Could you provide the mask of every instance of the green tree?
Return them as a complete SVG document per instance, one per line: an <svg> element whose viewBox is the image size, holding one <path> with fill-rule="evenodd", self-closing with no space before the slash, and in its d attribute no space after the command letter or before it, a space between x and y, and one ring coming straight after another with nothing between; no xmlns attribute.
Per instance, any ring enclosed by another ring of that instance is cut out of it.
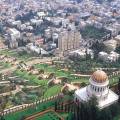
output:
<svg viewBox="0 0 120 120"><path fill-rule="evenodd" d="M55 112L57 109L57 101L55 101Z"/></svg>
<svg viewBox="0 0 120 120"><path fill-rule="evenodd" d="M120 79L119 77L118 88L118 92L120 96Z"/></svg>
<svg viewBox="0 0 120 120"><path fill-rule="evenodd" d="M108 109L103 109L101 112L101 114L99 120L114 120L112 118L111 111L107 108Z"/></svg>

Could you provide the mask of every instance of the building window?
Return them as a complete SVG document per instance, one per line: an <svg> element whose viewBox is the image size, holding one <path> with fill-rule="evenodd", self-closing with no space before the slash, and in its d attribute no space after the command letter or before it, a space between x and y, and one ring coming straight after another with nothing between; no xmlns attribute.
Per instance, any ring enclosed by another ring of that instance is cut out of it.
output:
<svg viewBox="0 0 120 120"><path fill-rule="evenodd" d="M92 88L92 85L89 86Z"/></svg>
<svg viewBox="0 0 120 120"><path fill-rule="evenodd" d="M104 90L104 88L102 88L102 93Z"/></svg>
<svg viewBox="0 0 120 120"><path fill-rule="evenodd" d="M105 86L103 89L104 92L105 88Z"/></svg>
<svg viewBox="0 0 120 120"><path fill-rule="evenodd" d="M95 90L96 92L96 88L95 86Z"/></svg>
<svg viewBox="0 0 120 120"><path fill-rule="evenodd" d="M98 86L98 93L100 89L99 88Z"/></svg>
<svg viewBox="0 0 120 120"><path fill-rule="evenodd" d="M102 86L100 91L102 92Z"/></svg>

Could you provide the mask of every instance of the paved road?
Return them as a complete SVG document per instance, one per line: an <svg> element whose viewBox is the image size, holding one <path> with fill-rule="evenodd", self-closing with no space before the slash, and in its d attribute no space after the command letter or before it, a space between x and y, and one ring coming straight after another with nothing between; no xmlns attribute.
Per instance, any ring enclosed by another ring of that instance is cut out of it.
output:
<svg viewBox="0 0 120 120"><path fill-rule="evenodd" d="M33 120L47 113L52 111L53 112L61 119L59 120L64 120L64 118L59 115L59 114L54 111L54 108L51 108L44 111L40 112L38 112L38 113L33 115L26 118L25 120Z"/></svg>
<svg viewBox="0 0 120 120"><path fill-rule="evenodd" d="M44 58L42 59L35 59L27 62L26 64L28 65L32 65L40 63L50 62L55 59L49 58Z"/></svg>
<svg viewBox="0 0 120 120"><path fill-rule="evenodd" d="M72 75L80 77L90 77L92 75L88 75L80 74L70 74Z"/></svg>

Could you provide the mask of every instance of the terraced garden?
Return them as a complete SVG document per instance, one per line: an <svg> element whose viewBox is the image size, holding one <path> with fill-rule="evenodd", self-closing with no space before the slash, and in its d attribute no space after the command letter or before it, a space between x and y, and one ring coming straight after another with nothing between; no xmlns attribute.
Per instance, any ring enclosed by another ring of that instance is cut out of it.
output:
<svg viewBox="0 0 120 120"><path fill-rule="evenodd" d="M74 82L83 82L88 83L89 78L87 77L77 77L73 75L71 75L71 73L66 71L57 69L55 66L50 66L46 64L38 64L34 65L36 69L43 70L44 70L45 74L47 74L54 73L55 77L65 77L67 78L69 83ZM47 92L46 90L45 96L49 96L48 93L50 91L54 91L54 93L58 93L58 90L60 93L60 88L63 86L59 85L48 87L47 82L48 84L49 79L42 79L40 80L37 76L37 75L30 74L26 71L22 70L24 71L22 71L18 69L19 70L14 71L13 75L14 73L14 75L24 79L29 80L29 82L35 83L37 85L41 85L43 87L44 85L46 89L47 86ZM55 94L50 94L53 95Z"/></svg>
<svg viewBox="0 0 120 120"><path fill-rule="evenodd" d="M30 58L34 56L30 54L28 54L25 52L21 54L20 54L16 51L14 51L6 49L7 50L2 50L1 49L0 54L5 55L12 57L14 57L18 59L18 60L22 60L26 61Z"/></svg>
<svg viewBox="0 0 120 120"><path fill-rule="evenodd" d="M28 71L22 70L22 71L18 69L15 71L14 71L13 75L14 73L14 75L26 80L29 80L29 83L36 85L40 85L41 87L44 91L44 96L43 94L42 98L46 98L57 94L62 91L61 90L61 89L63 85L60 84L56 85L49 86L48 83L48 81L51 79L39 79L37 75L29 74ZM66 77L67 79L67 83L71 83L72 81L72 83L77 82L83 83L83 82L88 84L89 82L89 76L87 77L83 77L85 76L80 77L73 75L68 71L61 70L57 68L54 66L46 64L38 64L34 65L35 69L42 70L44 71L44 74L48 74L52 73L56 76L54 77ZM117 83L118 79L119 76L115 76L109 79L110 81L110 85Z"/></svg>
<svg viewBox="0 0 120 120"><path fill-rule="evenodd" d="M44 103L41 103L33 107L31 107L17 112L12 113L5 116L5 120L19 120L22 119L24 117L26 118L26 117L30 117L31 115L35 115L39 113L42 112L47 109L49 110L49 107L51 109L53 107L54 108L55 105L55 102L56 100L51 100L52 101L44 102ZM64 118L67 116L67 113L66 116L62 115L60 113L58 116L57 114L50 110L51 111L39 116L40 116L35 119L35 120L49 120L49 119L52 120L53 119L53 120L59 120L59 115L62 116ZM60 100L58 99L60 102L64 101L65 102L65 101L73 100L73 96L68 96L68 95L65 96L62 98ZM49 119L47 119L49 115ZM43 119L46 118L46 119ZM50 119L51 118L51 119ZM54 118L54 119L53 119Z"/></svg>
<svg viewBox="0 0 120 120"><path fill-rule="evenodd" d="M16 70L16 72L15 70L13 74L16 76L20 77L24 79L29 80L29 82L35 83L36 85L40 85L45 86L47 84L48 80L43 79L45 80L39 80L36 75L32 75L31 73L31 75L26 71Z"/></svg>
<svg viewBox="0 0 120 120"><path fill-rule="evenodd" d="M44 94L44 98L47 98L53 95L55 95L59 93L60 93L61 89L62 86L60 85L55 85L55 86L48 88Z"/></svg>
<svg viewBox="0 0 120 120"><path fill-rule="evenodd" d="M40 86L40 89L42 89L43 94L40 96L38 98L37 97L34 90L31 95L31 93L29 90L29 97L33 96L31 97L35 98L35 97L38 99L45 98L47 98L51 96L55 95L61 92L61 89L64 83L56 84L52 85L48 85L48 81L51 79L39 79L38 75L33 74L28 71L24 70L17 69L17 70L13 72L13 76L17 76L23 80L28 80L28 82L37 86ZM52 73L54 74L56 78L62 77L66 77L67 79L67 83L78 82L83 83L81 82L88 83L89 83L89 76L82 76L80 77L73 75L73 73L69 71L61 70L55 66L46 64L37 64L33 66L33 67L38 70L43 70L45 75L48 74ZM16 120L21 119L22 116L30 116L32 114L36 114L36 113L44 110L50 107L54 106L55 102L53 101L51 102L40 104L36 107L29 108L22 111L16 112L12 114L5 116L6 120ZM35 119L36 120L53 120L59 120L59 117L57 116L53 113L47 113ZM113 84L117 82L118 80L118 76L113 76L115 77L110 78L110 84ZM34 101L36 100L34 99L30 99ZM24 90L23 92L26 94ZM118 120L117 118L116 120ZM65 116L66 118L66 115Z"/></svg>
<svg viewBox="0 0 120 120"><path fill-rule="evenodd" d="M5 120L18 120L22 118L24 116L29 116L35 114L44 110L47 108L52 107L53 106L54 108L55 101L51 101L43 103L42 103L38 105L36 106L38 107L34 107L28 108L24 110L13 113L5 116Z"/></svg>
<svg viewBox="0 0 120 120"><path fill-rule="evenodd" d="M67 71L61 70L59 69L54 66L50 66L46 64L37 64L33 66L36 66L34 67L38 69L42 69L46 72L55 73L55 75L58 77L65 76L63 77L68 77L70 74L70 72L65 72Z"/></svg>
<svg viewBox="0 0 120 120"><path fill-rule="evenodd" d="M2 62L0 62L0 70L2 70L6 68L10 68L12 66L8 63Z"/></svg>
<svg viewBox="0 0 120 120"><path fill-rule="evenodd" d="M56 77L67 77L69 80L69 82L86 82L87 84L89 77L78 77L74 75L71 75L72 72L68 71L62 70L59 69L54 66L50 66L46 64L37 64L36 63L35 68L40 69L42 69L46 71L44 72L49 72L54 73Z"/></svg>
<svg viewBox="0 0 120 120"><path fill-rule="evenodd" d="M109 79L110 83L110 85L117 84L119 80L120 75L115 75L117 76L114 76Z"/></svg>

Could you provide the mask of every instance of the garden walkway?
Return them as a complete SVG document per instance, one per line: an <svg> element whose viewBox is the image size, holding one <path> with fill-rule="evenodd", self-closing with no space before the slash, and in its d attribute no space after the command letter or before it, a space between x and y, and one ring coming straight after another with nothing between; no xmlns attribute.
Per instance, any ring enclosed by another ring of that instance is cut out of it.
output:
<svg viewBox="0 0 120 120"><path fill-rule="evenodd" d="M88 75L80 74L70 74L72 75L80 77L90 77L92 75Z"/></svg>
<svg viewBox="0 0 120 120"><path fill-rule="evenodd" d="M33 120L38 117L43 115L49 112L53 112L60 118L62 119L60 120L64 120L64 118L59 115L59 114L54 111L54 108L49 108L51 109L48 109L42 112L40 112L36 114L26 118L25 120Z"/></svg>

